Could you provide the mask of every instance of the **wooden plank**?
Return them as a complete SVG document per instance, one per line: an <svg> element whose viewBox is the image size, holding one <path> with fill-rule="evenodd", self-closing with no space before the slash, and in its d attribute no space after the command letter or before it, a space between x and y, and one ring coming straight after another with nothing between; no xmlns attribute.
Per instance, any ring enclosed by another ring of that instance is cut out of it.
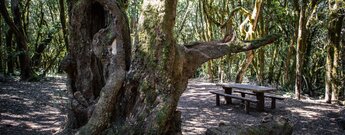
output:
<svg viewBox="0 0 345 135"><path fill-rule="evenodd" d="M221 95L225 97L229 97L243 100L254 102L258 102L258 100L247 98L242 97L234 95L227 94L220 92L210 91L210 93L218 95Z"/></svg>
<svg viewBox="0 0 345 135"><path fill-rule="evenodd" d="M279 100L283 100L286 98L277 95L269 94L265 94L263 95L267 98L274 98ZM234 90L233 92L241 93L242 94L255 95L255 93L249 92L248 91Z"/></svg>
<svg viewBox="0 0 345 135"><path fill-rule="evenodd" d="M269 94L265 94L265 97L269 98L273 98L271 99L275 98L273 99L283 100L286 98L275 95Z"/></svg>
<svg viewBox="0 0 345 135"><path fill-rule="evenodd" d="M276 88L269 87L259 86L254 85L242 84L234 83L236 84L225 83L221 83L223 84L217 84L218 86L222 86L224 88L234 88L246 90L250 90L254 92L267 92L276 90Z"/></svg>
<svg viewBox="0 0 345 135"><path fill-rule="evenodd" d="M260 102L258 100L246 98L234 95L232 95L220 92L210 91L211 92L209 93L216 94L216 105L219 106L219 97L220 95L225 97L229 97L233 98L240 99L243 101L245 101L244 106L245 104L245 108L244 108L246 113L249 114L250 102L256 103Z"/></svg>
<svg viewBox="0 0 345 135"><path fill-rule="evenodd" d="M271 105L271 109L275 109L276 107L276 102L275 98L272 98Z"/></svg>
<svg viewBox="0 0 345 135"><path fill-rule="evenodd" d="M232 88L224 88L225 92L224 90L225 94L233 95L232 94ZM232 99L229 97L225 97L226 103L228 104L232 104Z"/></svg>
<svg viewBox="0 0 345 135"><path fill-rule="evenodd" d="M238 90L234 90L234 92L246 94L253 95L255 95L255 93L251 92Z"/></svg>

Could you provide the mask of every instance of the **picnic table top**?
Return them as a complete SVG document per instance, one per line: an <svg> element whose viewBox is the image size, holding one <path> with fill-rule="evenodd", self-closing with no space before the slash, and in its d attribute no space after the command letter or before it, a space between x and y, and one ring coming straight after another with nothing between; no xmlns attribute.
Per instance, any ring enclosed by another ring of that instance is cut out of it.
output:
<svg viewBox="0 0 345 135"><path fill-rule="evenodd" d="M231 83L220 83L216 85L221 86L224 88L236 88L242 90L250 90L254 92L267 92L276 90L276 88L261 86L247 84Z"/></svg>

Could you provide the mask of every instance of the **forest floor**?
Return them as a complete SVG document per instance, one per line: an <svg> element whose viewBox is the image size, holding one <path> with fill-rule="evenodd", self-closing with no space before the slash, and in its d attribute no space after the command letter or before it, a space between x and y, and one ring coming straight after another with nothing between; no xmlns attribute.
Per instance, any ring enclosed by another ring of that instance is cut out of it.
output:
<svg viewBox="0 0 345 135"><path fill-rule="evenodd" d="M65 92L66 88L65 82L66 78L64 77L49 77L39 82L19 82L14 79L10 81L5 82L0 82L0 135L50 135L58 131L64 120L66 116L63 105L65 104L67 100Z"/></svg>
<svg viewBox="0 0 345 135"><path fill-rule="evenodd" d="M216 127L221 123L247 124L250 125L260 123L263 118L270 114L274 116L283 116L289 119L294 128L293 134L297 135L301 134L305 135L324 134L336 135L345 134L345 130L341 129L337 123L337 119L345 119L345 108L342 106L325 104L315 100L304 100L300 101L289 98L283 101L277 101L277 109L272 109L266 108L266 112L260 112L252 111L247 115L240 104L215 106L215 96L209 93L210 90L221 90L221 88L212 83L205 83L199 79L193 79L190 82L186 91L180 99L178 108L182 113L182 128L183 134L189 135L194 134L203 134L209 127ZM66 115L64 108L67 98L65 93L66 89L65 83L66 77L49 77L40 82L22 82L16 81L0 82L0 135L48 135L57 132L65 119ZM268 100L266 107L269 107L270 103Z"/></svg>
<svg viewBox="0 0 345 135"><path fill-rule="evenodd" d="M209 127L218 127L220 122L226 125L240 124L253 125L261 123L264 117L269 115L276 116L282 116L289 119L290 122L293 126L293 135L345 135L345 129L338 124L339 120L343 120L341 124L344 124L345 114L345 106L326 104L319 100L303 100L299 101L288 97L284 100L277 100L275 109L270 109L270 99L265 99L265 112L258 112L253 109L249 114L245 113L243 105L240 105L241 101L233 100L234 105L225 105L225 100L221 97L221 106L216 106L215 96L208 91L223 91L221 87L217 86L213 83L205 83L205 81L198 79L193 79L189 81L188 87L181 97L179 103L178 108L182 113L182 128L183 134L191 135L194 134L203 134Z"/></svg>

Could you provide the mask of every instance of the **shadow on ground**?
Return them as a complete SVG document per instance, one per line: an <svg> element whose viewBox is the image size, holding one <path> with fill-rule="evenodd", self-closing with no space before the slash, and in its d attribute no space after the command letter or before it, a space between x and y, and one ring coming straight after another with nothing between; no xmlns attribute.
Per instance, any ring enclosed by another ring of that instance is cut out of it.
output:
<svg viewBox="0 0 345 135"><path fill-rule="evenodd" d="M270 99L265 99L265 112L258 112L253 108L251 108L250 114L246 114L240 100L234 100L234 105L225 105L225 100L221 97L221 106L216 106L215 100L215 96L208 91L222 91L222 88L211 83L204 83L199 81L191 80L186 91L182 95L179 102L178 108L182 113L182 128L183 134L203 134L209 127L217 127L219 123L232 124L242 124L249 125L260 124L263 118L269 114L276 116L283 116L289 119L291 124L293 124L294 128L293 134L299 135L301 134L306 135L321 134L338 135L345 134L345 130L342 129L339 124L339 120L345 117L344 108L341 106L325 104L317 101L300 101L288 98L282 101L278 100L276 109L270 109ZM252 107L256 106L253 103Z"/></svg>
<svg viewBox="0 0 345 135"><path fill-rule="evenodd" d="M64 80L67 80L62 77L47 78L47 80L40 82L19 82L15 81L3 83L0 83L0 135L33 135L48 134L52 134L58 130L64 120L64 116L65 117L62 105L67 99L63 91L66 89Z"/></svg>

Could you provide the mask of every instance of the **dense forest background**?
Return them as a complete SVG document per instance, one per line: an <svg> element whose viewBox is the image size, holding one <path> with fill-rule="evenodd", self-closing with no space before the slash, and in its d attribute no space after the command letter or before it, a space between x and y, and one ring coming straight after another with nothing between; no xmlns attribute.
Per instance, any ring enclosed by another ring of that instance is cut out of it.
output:
<svg viewBox="0 0 345 135"><path fill-rule="evenodd" d="M240 0L236 1L228 0L179 0L177 8L177 15L174 33L178 44L186 44L192 41L209 41L217 39L229 40L233 35L243 40L250 40L262 37L269 34L278 33L281 37L272 45L264 47L257 50L224 57L209 61L198 69L194 76L207 78L210 82L226 82L231 81L256 83L262 85L274 85L287 92L294 93L298 99L304 96L323 98L328 102L344 98L345 92L344 82L345 78L345 19L344 2L337 0L267 0ZM59 65L66 55L68 48L69 12L68 1L60 0L0 0L0 7L1 12L0 21L0 74L7 76L20 76L22 80L35 81L49 74L63 73ZM129 20L133 46L138 40L138 22L141 11L142 0L132 0L127 3L127 12ZM228 35L230 30L235 32Z"/></svg>

